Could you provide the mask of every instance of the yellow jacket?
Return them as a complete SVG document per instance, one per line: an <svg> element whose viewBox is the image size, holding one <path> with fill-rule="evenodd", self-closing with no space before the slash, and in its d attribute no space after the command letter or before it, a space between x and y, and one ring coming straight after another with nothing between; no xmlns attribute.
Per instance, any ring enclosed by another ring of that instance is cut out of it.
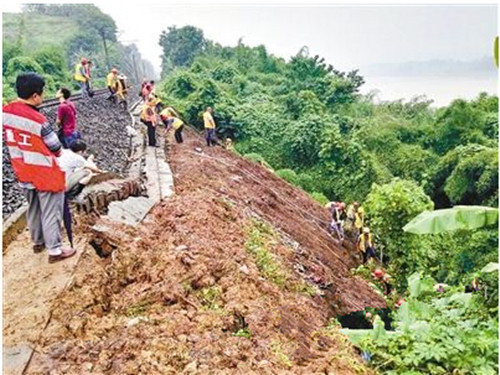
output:
<svg viewBox="0 0 500 375"><path fill-rule="evenodd" d="M148 122L150 121L154 123L156 123L155 110L154 106L151 106L147 103L143 105L141 112L141 119Z"/></svg>
<svg viewBox="0 0 500 375"><path fill-rule="evenodd" d="M114 73L110 72L107 76L106 81L107 86L112 88L116 88L117 81L118 81L117 77Z"/></svg>
<svg viewBox="0 0 500 375"><path fill-rule="evenodd" d="M83 68L83 66L81 63L77 63L75 66L74 75L74 79L77 81L82 82L86 82L87 80L87 79L81 72Z"/></svg>
<svg viewBox="0 0 500 375"><path fill-rule="evenodd" d="M360 236L358 241L359 241L358 247L360 251L364 253L366 250L366 242L365 235L363 232ZM368 236L368 241L367 241L370 246L373 246L371 233L369 233Z"/></svg>
<svg viewBox="0 0 500 375"><path fill-rule="evenodd" d="M204 124L204 128L209 129L214 129L215 127L215 123L212 116L210 112L207 111L203 113Z"/></svg>
<svg viewBox="0 0 500 375"><path fill-rule="evenodd" d="M362 206L361 205L355 213L355 227L359 229L363 227L364 225L364 210Z"/></svg>

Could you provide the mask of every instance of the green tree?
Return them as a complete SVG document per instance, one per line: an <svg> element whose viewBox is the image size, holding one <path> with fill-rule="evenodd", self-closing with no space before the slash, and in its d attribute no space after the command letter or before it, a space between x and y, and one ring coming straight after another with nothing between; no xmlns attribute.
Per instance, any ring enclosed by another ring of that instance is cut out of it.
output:
<svg viewBox="0 0 500 375"><path fill-rule="evenodd" d="M202 30L199 29L192 26L186 26L178 29L174 26L168 28L168 31L162 31L160 38L159 43L163 50L162 61L162 76L164 76L175 67L189 66L193 61L195 56L201 52L204 49L206 42L204 38Z"/></svg>
<svg viewBox="0 0 500 375"><path fill-rule="evenodd" d="M67 80L68 71L67 71L65 58L62 52L57 48L53 46L48 46L36 52L34 58L41 67L44 73L53 77L57 81L63 82Z"/></svg>
<svg viewBox="0 0 500 375"><path fill-rule="evenodd" d="M416 235L404 232L402 227L420 213L433 208L433 202L415 182L396 178L388 184L382 185L374 184L364 204L369 218L369 224L378 240L379 248L389 257L392 273L398 277L398 284L400 288L404 286L405 276L419 270L428 268L431 260L435 256L428 247L421 246L420 238Z"/></svg>

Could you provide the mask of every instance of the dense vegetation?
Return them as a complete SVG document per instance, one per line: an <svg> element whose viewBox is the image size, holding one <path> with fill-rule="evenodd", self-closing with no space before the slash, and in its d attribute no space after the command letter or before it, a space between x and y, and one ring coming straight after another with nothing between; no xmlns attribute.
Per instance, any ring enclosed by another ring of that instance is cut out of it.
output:
<svg viewBox="0 0 500 375"><path fill-rule="evenodd" d="M383 253L384 266L392 276L396 293L387 297L388 306L394 308L394 301L404 295L407 301L392 312L394 331L386 332L376 318L373 331L354 342L367 353L371 365L385 373L402 374L488 374L498 372L498 272L483 268L498 259L498 228L492 227L434 235L417 236L403 231L403 226L422 211L459 205L498 206L498 98L484 93L469 101L458 99L445 107L434 109L425 97L418 97L408 102L396 101L376 104L370 95L358 94L364 80L360 71L341 72L317 56L311 56L306 46L287 61L270 54L264 46L250 47L240 42L236 47L225 47L204 38L203 32L191 26L180 28L174 26L161 33L163 81L158 90L164 102L177 108L186 122L200 129L203 125L201 114L206 105L214 106L219 138L233 138L237 152L273 171L291 183L299 186L321 203L334 200L363 202L379 253ZM3 100L14 97L13 83L17 73L24 70L40 72L47 78L49 95L60 85L72 85L73 64L83 55L95 61L95 76L102 78L111 66L116 66L134 80L154 74L134 45L124 46L117 41L117 30L114 21L93 5L51 5L31 4L20 14L4 14L3 67ZM462 293L474 277L479 277L482 289L480 293ZM369 264L353 271L369 279L375 265ZM433 286L438 282L447 284L444 292L437 292Z"/></svg>
<svg viewBox="0 0 500 375"><path fill-rule="evenodd" d="M93 61L94 86L104 87L104 78L112 65L116 67L134 82L140 81L144 77L155 77L152 65L143 59L135 44L124 45L117 41L117 28L113 19L103 13L94 5L81 5L71 4L59 5L27 4L22 13L3 13L3 98L4 102L15 97L13 85L17 74L22 71L34 71L44 75L47 82L48 96L53 95L58 87L64 85L75 89L79 88L72 79L75 64L84 56Z"/></svg>
<svg viewBox="0 0 500 375"><path fill-rule="evenodd" d="M310 56L306 46L288 61L269 54L264 45L252 48L240 43L235 47L225 47L204 38L201 29L187 28L171 28L162 34L160 44L164 47L162 96L164 101L176 107L188 123L202 129L202 110L209 105L214 107L219 136L233 138L239 153L272 169L283 178L301 187L323 204L326 200L363 201L368 215L368 222L375 234L379 253L383 252L385 265L392 276L399 295L406 293L409 303L393 315L396 329L403 327L403 334L396 339L364 340L362 347L372 353L371 364L387 373L492 373L497 370L497 309L494 301L498 302L498 272L485 274L480 271L487 263L497 261L498 229L489 227L470 232L459 231L437 235L419 236L403 232L402 227L422 211L461 205L498 206L498 97L481 93L472 101L457 99L446 107L435 109L425 97L418 97L408 102L398 101L375 104L370 96L359 95L358 89L365 82L358 71L340 72L317 56ZM463 294L463 288L476 276L480 276L484 295ZM426 293L417 295L409 290L422 278ZM449 288L442 296L431 287L436 282L447 283ZM369 265L357 271L370 278ZM390 305L397 296L392 294L388 299Z"/></svg>

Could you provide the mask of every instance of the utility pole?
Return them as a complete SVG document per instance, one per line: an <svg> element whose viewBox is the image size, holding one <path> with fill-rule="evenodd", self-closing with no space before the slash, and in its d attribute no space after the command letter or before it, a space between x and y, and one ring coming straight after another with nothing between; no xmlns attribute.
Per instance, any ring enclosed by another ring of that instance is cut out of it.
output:
<svg viewBox="0 0 500 375"><path fill-rule="evenodd" d="M133 64L136 80L137 83L141 82L139 78L135 57L135 53L132 53L132 58Z"/></svg>
<svg viewBox="0 0 500 375"><path fill-rule="evenodd" d="M103 41L104 50L105 54L105 57L107 69L109 72L111 69L111 68L109 64L109 59L107 46L106 42L105 33L103 32L101 32L101 36Z"/></svg>

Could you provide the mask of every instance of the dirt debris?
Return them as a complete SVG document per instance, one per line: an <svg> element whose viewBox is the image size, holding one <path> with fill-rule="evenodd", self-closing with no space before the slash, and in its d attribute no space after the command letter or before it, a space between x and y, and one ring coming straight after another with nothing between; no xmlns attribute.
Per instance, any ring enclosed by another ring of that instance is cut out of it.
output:
<svg viewBox="0 0 500 375"><path fill-rule="evenodd" d="M367 306L385 307L384 300L364 281L349 275L349 269L357 264L349 250L337 248L325 230L329 214L299 190L258 166L218 148L205 149L199 154L194 148L203 147L203 139L190 130L185 132L186 141L183 145L169 144L168 158L175 175L176 194L153 209L146 223L134 228L107 223L120 238L113 238L113 255L103 259L94 254L84 257L75 273L73 284L54 303L51 322L45 331L27 373L164 374L192 373L205 374L351 374L370 373L348 341L329 320L331 316L362 310Z"/></svg>

